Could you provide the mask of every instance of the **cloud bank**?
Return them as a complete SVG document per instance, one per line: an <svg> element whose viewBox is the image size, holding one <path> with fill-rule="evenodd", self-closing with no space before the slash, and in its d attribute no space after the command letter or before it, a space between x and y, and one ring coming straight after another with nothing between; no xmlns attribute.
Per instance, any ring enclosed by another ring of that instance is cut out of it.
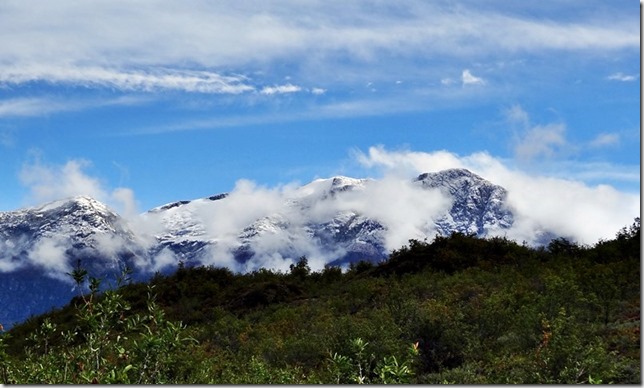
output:
<svg viewBox="0 0 644 388"><path fill-rule="evenodd" d="M422 173L439 171L450 168L465 168L508 190L507 202L514 215L514 224L510 229L495 232L519 242L536 243L540 233L547 232L572 239L583 244L593 244L602 239L609 239L640 214L640 195L621 192L608 185L588 185L579 180L532 174L510 167L507 162L483 152L462 156L446 151L422 152L403 150L393 151L380 147L371 147L366 152L355 151L353 156L358 164L374 175L381 175L378 179L337 178L355 185L356 189L330 194L333 179L320 179L303 186L295 183L276 187L264 187L247 180L240 180L225 199L214 201L203 199L163 212L138 214L134 192L128 188L109 189L98 179L88 175L89 161L73 160L59 166L43 165L39 161L25 166L20 174L23 184L29 188L32 201L44 201L79 195L91 196L109 203L124 215L142 246L151 246L157 236L162 236L171 229L189 239L193 238L213 242L202 263L228 267L237 271L250 271L263 267L286 271L302 255L308 256L311 267L317 270L346 253L343 247L328 247L313 238L307 224L337 222L349 224L372 218L385 227L369 237L380 239L388 251L401 247L410 239L432 238L436 233L432 220L446 213L452 201L436 190L425 190L412 183L412 179ZM69 264L64 261L65 236L52 236L37 243L28 256L30 262L60 275L69 270ZM140 263L141 268L154 272L181 259L167 249L155 258ZM0 241L3 256L0 260L0 271L6 272L17 268L10 258L20 246L21 241ZM122 240L98 236L97 241L102 250L113 254L126 243ZM256 252L247 263L237 263L233 253L244 244Z"/></svg>
<svg viewBox="0 0 644 388"><path fill-rule="evenodd" d="M533 242L535 231L550 231L558 235L568 237L585 244L594 244L600 239L612 238L621 227L631 224L633 219L640 214L640 195L621 192L610 186L601 184L593 186L586 184L579 180L561 178L532 174L510 167L501 160L483 152L462 156L446 151L427 152L401 151L389 151L381 147L372 147L366 153L358 152L356 157L362 165L371 169L380 169L383 173L412 176L417 173L438 171L448 168L465 168L508 190L508 201L515 215L515 223L506 236L515 240Z"/></svg>

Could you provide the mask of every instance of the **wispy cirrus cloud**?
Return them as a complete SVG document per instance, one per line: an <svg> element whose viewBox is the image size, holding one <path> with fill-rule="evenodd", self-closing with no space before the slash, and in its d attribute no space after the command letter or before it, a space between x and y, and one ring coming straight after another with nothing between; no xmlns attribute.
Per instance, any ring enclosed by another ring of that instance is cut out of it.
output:
<svg viewBox="0 0 644 388"><path fill-rule="evenodd" d="M602 133L589 142L589 146L593 148L600 148L610 146L614 146L620 143L621 138L618 133Z"/></svg>
<svg viewBox="0 0 644 388"><path fill-rule="evenodd" d="M223 76L219 74L207 71L194 71L171 69L160 69L156 68L137 71L127 71L98 67L81 67L75 66L61 67L44 66L24 66L10 68L4 67L0 72L0 83L9 84L20 84L32 82L46 82L56 84L67 84L91 87L103 87L114 88L125 91L145 92L163 90L175 90L188 92L205 93L236 94L256 90L253 86L246 83L246 78L239 76Z"/></svg>
<svg viewBox="0 0 644 388"><path fill-rule="evenodd" d="M89 78L98 80L95 86L108 84L129 89L180 88L188 91L225 93L245 91L248 86L243 79L222 74L249 74L257 69L270 70L287 63L299 80L337 79L340 72L345 83L364 72L351 71L355 65L382 63L385 59L393 66L413 68L414 58L430 58L440 57L472 61L496 56L549 51L571 51L639 50L639 18L621 14L593 14L577 18L573 22L526 16L526 12L513 12L512 7L502 12L471 3L432 2L414 1L397 4L370 2L349 3L340 1L312 2L284 1L276 5L259 2L155 1L96 1L86 4L63 0L53 3L8 0L0 4L0 79L21 82L47 78L59 82L87 82ZM553 2L548 5L555 12L566 7ZM209 69L204 72L190 72L185 69ZM379 77L387 77L390 72L385 71Z"/></svg>
<svg viewBox="0 0 644 388"><path fill-rule="evenodd" d="M52 101L46 98L14 98L12 99L0 100L0 117L16 117L41 115L56 112L71 110L71 107L57 101Z"/></svg>
<svg viewBox="0 0 644 388"><path fill-rule="evenodd" d="M289 95L298 108L277 113L285 118L272 119L290 121L300 118L361 116L395 111L399 113L467 102L474 98L493 100L501 88L529 91L529 70L519 66L491 70L490 61L511 62L516 59L560 53L619 53L639 50L639 19L626 13L585 12L572 20L531 17L519 7L487 7L472 3L410 1L402 5L372 1L353 3L338 1L312 2L284 1L275 6L261 2L153 1L98 0L88 4L64 0L55 3L8 0L0 4L0 90L45 85L39 97L11 98L0 103L0 117L31 116L90 108L99 103L84 104L81 100L95 92L105 99L105 90L120 94L144 94L161 99L171 92L195 94L194 105L234 101L236 106L258 106ZM76 88L72 91L85 93L76 101L47 93L50 86ZM217 124L241 121L221 111L211 121ZM557 9L570 10L554 1L544 8L555 14ZM170 123L171 127L189 128L192 124ZM253 114L260 123L264 112L253 110ZM375 87L363 88L368 81L377 86L377 93L371 92ZM504 81L507 77L522 78L521 82ZM332 96L311 101L310 96Z"/></svg>
<svg viewBox="0 0 644 388"><path fill-rule="evenodd" d="M0 118L44 116L50 114L64 112L77 111L85 109L112 106L130 106L143 104L149 100L147 98L138 96L123 96L105 99L76 99L72 98L64 99L49 96L43 97L23 97L0 100Z"/></svg>

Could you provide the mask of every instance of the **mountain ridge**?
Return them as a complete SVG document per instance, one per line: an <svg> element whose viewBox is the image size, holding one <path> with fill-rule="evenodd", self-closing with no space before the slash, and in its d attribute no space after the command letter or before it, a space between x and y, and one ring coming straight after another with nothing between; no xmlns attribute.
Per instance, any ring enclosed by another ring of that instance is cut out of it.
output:
<svg viewBox="0 0 644 388"><path fill-rule="evenodd" d="M12 305L30 306L23 311L8 309L0 313L0 322L9 324L66 303L74 295L71 279L66 275L79 258L94 277L113 278L126 267L134 268L134 279L145 279L156 271L173 272L179 264L225 266L243 273L265 267L284 270L301 256L307 256L311 265L321 267L328 265L345 266L361 260L376 262L386 259L390 251L411 238L456 232L473 233L480 237L511 227L514 218L506 202L506 190L465 169L452 169L422 174L413 179L397 182L393 191L380 180L339 176L315 180L305 185L280 192L271 192L260 198L234 192L161 205L141 214L134 220L126 220L104 204L90 197L78 196L12 212L0 212L0 280L8 286L0 294L1 300L17 300ZM395 213L399 210L404 214L413 213L414 225L408 225ZM38 294L37 288L29 285L34 282L47 285L47 295ZM22 299L32 298L28 304Z"/></svg>

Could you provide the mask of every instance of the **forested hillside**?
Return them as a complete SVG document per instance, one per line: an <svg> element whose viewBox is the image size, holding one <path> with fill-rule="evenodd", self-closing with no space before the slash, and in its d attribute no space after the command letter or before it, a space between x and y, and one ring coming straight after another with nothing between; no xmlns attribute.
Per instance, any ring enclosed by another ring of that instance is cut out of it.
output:
<svg viewBox="0 0 644 388"><path fill-rule="evenodd" d="M182 267L172 276L157 275L147 284L129 284L126 272L121 279L100 279L114 284L112 291L79 295L68 307L31 319L0 336L0 383L13 383L453 383L482 384L531 383L641 383L640 357L640 219L619 231L614 239L583 247L560 238L541 248L533 248L502 238L483 239L458 233L428 241L411 241L378 265L360 261L344 273L334 266L312 273L304 257L286 273L262 270L240 275L223 268ZM84 270L82 261L70 276L96 290L98 281Z"/></svg>

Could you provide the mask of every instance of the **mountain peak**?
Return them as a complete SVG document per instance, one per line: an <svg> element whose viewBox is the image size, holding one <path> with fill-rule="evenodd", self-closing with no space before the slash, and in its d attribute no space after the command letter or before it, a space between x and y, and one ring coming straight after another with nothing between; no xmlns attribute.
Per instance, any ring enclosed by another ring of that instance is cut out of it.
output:
<svg viewBox="0 0 644 388"><path fill-rule="evenodd" d="M342 191L350 190L357 187L362 187L366 179L362 179L354 178L343 176L337 176L329 179L331 183L330 193L334 193Z"/></svg>
<svg viewBox="0 0 644 388"><path fill-rule="evenodd" d="M111 212L106 205L90 196L84 195L77 195L79 196L70 197L63 199L50 202L32 209L39 212L46 212L55 210L70 209L79 209L93 210L105 213Z"/></svg>
<svg viewBox="0 0 644 388"><path fill-rule="evenodd" d="M463 168L452 168L435 172L430 172L421 174L414 180L419 181L434 181L455 180L459 179L468 178L473 179L479 181L485 181L485 179L467 169Z"/></svg>
<svg viewBox="0 0 644 388"><path fill-rule="evenodd" d="M438 189L453 198L453 204L448 214L436 221L436 225L442 234L447 235L455 231L466 233L473 233L480 236L486 235L489 230L509 228L514 222L513 214L506 206L507 191L502 187L494 184L464 168L455 168L432 173L423 173L414 180L421 183L423 187L431 189Z"/></svg>

